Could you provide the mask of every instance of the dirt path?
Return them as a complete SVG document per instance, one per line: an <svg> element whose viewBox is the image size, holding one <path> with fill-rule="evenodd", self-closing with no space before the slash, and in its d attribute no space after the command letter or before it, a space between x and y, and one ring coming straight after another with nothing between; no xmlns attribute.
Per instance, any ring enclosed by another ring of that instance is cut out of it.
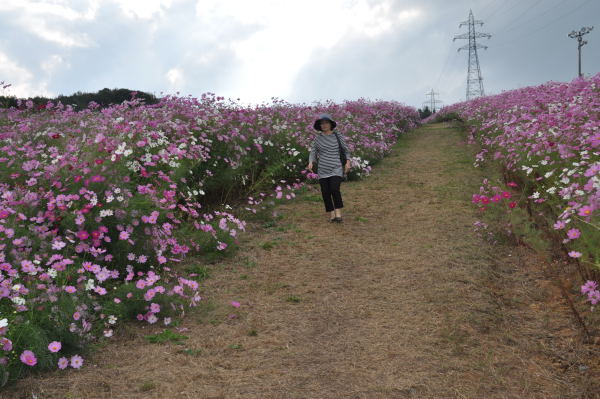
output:
<svg viewBox="0 0 600 399"><path fill-rule="evenodd" d="M318 190L278 209L285 215L275 228L259 229L242 237L243 250L206 281L207 302L185 321L186 346L148 343L141 336L161 329L152 326L117 338L83 368L22 380L7 397L66 398L369 398L569 398L594 397L589 375L573 366L566 371L560 360L583 353L573 336L576 329L564 305L546 300L547 292L531 282L542 279L529 256L518 248L491 246L474 233L472 226L477 214L469 199L481 180L480 172L472 167L472 155L458 130L435 124L410 133L395 146L392 154L373 169L373 176L364 181L343 183L344 225L329 225ZM231 299L243 303L239 310L228 305Z"/></svg>

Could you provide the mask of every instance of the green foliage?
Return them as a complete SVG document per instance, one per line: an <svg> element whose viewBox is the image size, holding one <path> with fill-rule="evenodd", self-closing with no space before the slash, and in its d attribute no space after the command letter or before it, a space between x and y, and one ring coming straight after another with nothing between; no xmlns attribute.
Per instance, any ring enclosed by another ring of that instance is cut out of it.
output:
<svg viewBox="0 0 600 399"><path fill-rule="evenodd" d="M154 95L149 93L127 89L111 89L105 88L99 91L90 93L78 91L70 95L60 95L54 98L40 97L40 96L25 98L21 101L31 100L36 108L45 105L50 101L54 103L60 102L64 105L71 105L77 110L86 109L91 101L98 103L102 107L106 107L112 104L120 104L124 101L128 101L132 99L132 93L136 93L135 98L143 99L146 104L156 104L160 100ZM0 96L0 107L8 108L11 107L17 107L17 98L13 96Z"/></svg>
<svg viewBox="0 0 600 399"><path fill-rule="evenodd" d="M197 264L186 267L186 271L190 274L195 274L195 276L190 276L193 280L197 281L201 281L206 279L210 277L210 271L208 267L202 265Z"/></svg>
<svg viewBox="0 0 600 399"><path fill-rule="evenodd" d="M286 297L286 302L297 303L301 301L301 298L297 296L293 295L288 295L290 296Z"/></svg>
<svg viewBox="0 0 600 399"><path fill-rule="evenodd" d="M445 122L454 121L463 121L463 120L458 113L454 112L438 112L440 113L436 113L436 115L433 119L433 123Z"/></svg>
<svg viewBox="0 0 600 399"><path fill-rule="evenodd" d="M419 114L421 119L424 119L432 115L432 112L427 105L426 107L425 105L424 109L418 109Z"/></svg>
<svg viewBox="0 0 600 399"><path fill-rule="evenodd" d="M198 349L184 348L186 349L182 349L181 352L182 353L186 355L196 357L200 356L203 352L203 350L202 349Z"/></svg>
<svg viewBox="0 0 600 399"><path fill-rule="evenodd" d="M151 335L144 336L145 339L151 343L163 343L171 341L176 344L183 345L182 340L189 339L189 337L185 335L174 332L172 330L166 329L163 332Z"/></svg>

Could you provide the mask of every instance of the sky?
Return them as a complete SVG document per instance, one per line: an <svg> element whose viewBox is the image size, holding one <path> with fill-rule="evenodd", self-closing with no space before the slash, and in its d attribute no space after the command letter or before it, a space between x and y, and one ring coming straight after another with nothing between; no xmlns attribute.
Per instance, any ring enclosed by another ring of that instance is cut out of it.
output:
<svg viewBox="0 0 600 399"><path fill-rule="evenodd" d="M568 37L569 33L584 26L596 26L585 38L589 43L582 47L582 71L588 77L600 72L600 0L231 0L0 0L0 80L13 85L0 93L19 97L68 95L78 91L93 92L106 88L130 88L160 95L171 94L199 97L204 93L212 93L245 105L270 103L274 98L297 104L331 100L337 102L359 99L397 101L420 109L430 97L425 95L433 89L442 106L465 100L468 51L456 51L468 41L453 38L468 31L459 23L468 20L469 10L484 25L476 25L476 31L491 34L491 38L477 39L488 48L477 50L486 95L516 88L541 84L548 81L570 81L577 76L577 40Z"/></svg>

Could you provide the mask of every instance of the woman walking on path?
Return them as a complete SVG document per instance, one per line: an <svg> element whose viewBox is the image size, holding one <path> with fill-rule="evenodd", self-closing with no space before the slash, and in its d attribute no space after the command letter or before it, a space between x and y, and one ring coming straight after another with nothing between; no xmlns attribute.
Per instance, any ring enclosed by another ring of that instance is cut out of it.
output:
<svg viewBox="0 0 600 399"><path fill-rule="evenodd" d="M326 212L331 212L330 222L342 223L341 207L343 209L343 203L340 190L340 186L344 176L350 169L350 152L342 136L333 130L337 125L328 114L321 114L319 118L314 123L313 127L322 133L317 135L313 141L309 157L309 163L307 169L314 173L312 169L314 160L318 160L318 176ZM344 167L341 160L342 154L345 154L346 161Z"/></svg>

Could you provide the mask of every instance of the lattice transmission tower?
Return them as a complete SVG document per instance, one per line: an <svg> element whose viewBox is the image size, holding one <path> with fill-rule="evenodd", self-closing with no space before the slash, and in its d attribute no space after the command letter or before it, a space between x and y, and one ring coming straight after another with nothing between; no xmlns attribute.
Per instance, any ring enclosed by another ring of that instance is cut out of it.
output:
<svg viewBox="0 0 600 399"><path fill-rule="evenodd" d="M437 104L442 103L442 100L436 99L435 95L439 95L439 93L433 91L435 90L431 89L430 93L426 93L426 96L430 98L422 104L428 106L431 112L434 113L436 112Z"/></svg>
<svg viewBox="0 0 600 399"><path fill-rule="evenodd" d="M465 50L469 49L468 60L468 68L467 81L466 100L485 95L477 50L479 48L487 49L487 46L477 43L477 38L491 38L491 35L487 33L476 32L475 27L477 25L483 25L482 21L474 19L472 11L470 9L468 20L460 23L459 28L460 28L464 25L468 25L468 33L454 36L453 42L457 39L468 39L468 44L461 47L456 51Z"/></svg>

